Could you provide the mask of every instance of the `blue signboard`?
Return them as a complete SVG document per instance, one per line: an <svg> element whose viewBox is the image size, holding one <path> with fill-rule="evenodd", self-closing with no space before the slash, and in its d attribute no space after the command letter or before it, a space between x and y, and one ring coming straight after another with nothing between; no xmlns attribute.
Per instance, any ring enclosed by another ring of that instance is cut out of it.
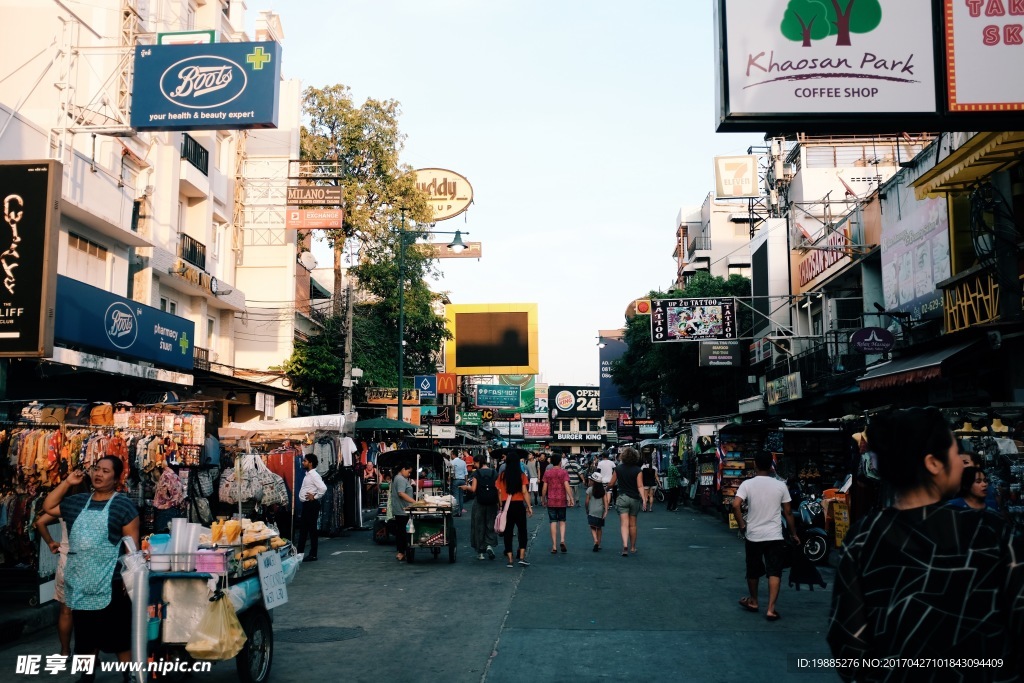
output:
<svg viewBox="0 0 1024 683"><path fill-rule="evenodd" d="M414 388L419 390L421 398L437 398L437 380L436 375L416 375L414 378Z"/></svg>
<svg viewBox="0 0 1024 683"><path fill-rule="evenodd" d="M278 103L281 62L281 46L275 42L246 42L185 45L149 45L136 47L131 116L131 126L137 130L183 130L276 128L278 124Z"/></svg>
<svg viewBox="0 0 1024 683"><path fill-rule="evenodd" d="M518 409L520 402L520 387L516 386L496 385L478 385L476 404L479 407L496 408L507 408Z"/></svg>
<svg viewBox="0 0 1024 683"><path fill-rule="evenodd" d="M605 345L599 350L600 370L600 406L602 410L616 410L630 406L630 401L621 396L619 388L612 379L612 364L623 356L628 348L628 344L619 339L602 337L601 341Z"/></svg>
<svg viewBox="0 0 1024 683"><path fill-rule="evenodd" d="M56 341L77 346L88 347L119 356L137 358L170 367L191 370L194 364L194 323L182 318L116 295L64 276L58 276L54 335Z"/></svg>

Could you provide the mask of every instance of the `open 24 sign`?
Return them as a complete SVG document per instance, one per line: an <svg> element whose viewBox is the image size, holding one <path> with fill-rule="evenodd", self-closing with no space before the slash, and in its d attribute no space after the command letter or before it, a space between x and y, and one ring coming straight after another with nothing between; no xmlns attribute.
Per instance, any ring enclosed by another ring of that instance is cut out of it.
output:
<svg viewBox="0 0 1024 683"><path fill-rule="evenodd" d="M593 387L565 386L550 386L549 391L550 404L559 417L602 417L603 413L600 407L600 389Z"/></svg>
<svg viewBox="0 0 1024 683"><path fill-rule="evenodd" d="M704 339L734 339L738 338L734 298L702 298L700 299L664 299L652 301L651 326L652 342L696 341Z"/></svg>

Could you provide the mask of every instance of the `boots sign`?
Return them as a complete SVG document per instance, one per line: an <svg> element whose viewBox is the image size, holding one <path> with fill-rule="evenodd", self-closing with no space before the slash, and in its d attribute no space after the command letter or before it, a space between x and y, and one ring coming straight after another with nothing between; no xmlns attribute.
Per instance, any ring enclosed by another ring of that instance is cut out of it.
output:
<svg viewBox="0 0 1024 683"><path fill-rule="evenodd" d="M459 215L468 209L473 200L473 191L468 179L461 175L449 170L437 168L426 168L413 171L416 175L416 188L427 195L430 204L433 210L433 222L449 219Z"/></svg>

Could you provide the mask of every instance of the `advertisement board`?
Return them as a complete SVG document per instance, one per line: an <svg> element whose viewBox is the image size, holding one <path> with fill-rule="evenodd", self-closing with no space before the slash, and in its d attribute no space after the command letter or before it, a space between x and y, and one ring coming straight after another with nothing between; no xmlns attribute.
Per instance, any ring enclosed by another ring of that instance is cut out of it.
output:
<svg viewBox="0 0 1024 683"><path fill-rule="evenodd" d="M397 406L398 392L398 388L382 387L365 387L365 399L368 404L375 405L393 405ZM405 389L403 396L403 405L420 404L420 398L419 391L415 389Z"/></svg>
<svg viewBox="0 0 1024 683"><path fill-rule="evenodd" d="M694 341L704 339L735 339L738 335L735 313L735 298L705 298L701 299L661 299L652 301L651 326L652 342L669 342Z"/></svg>
<svg viewBox="0 0 1024 683"><path fill-rule="evenodd" d="M45 357L53 354L53 321L57 284L57 233L60 220L62 164L51 160L38 161L0 161L0 200L3 204L3 221L0 236L0 269L0 357Z"/></svg>
<svg viewBox="0 0 1024 683"><path fill-rule="evenodd" d="M428 195L428 201L433 211L433 223L455 217L466 211L473 202L473 189L467 178L453 171L439 168L424 168L415 170L416 180L416 189Z"/></svg>
<svg viewBox="0 0 1024 683"><path fill-rule="evenodd" d="M437 380L436 375L416 375L414 378L414 386L419 392L421 398L437 398Z"/></svg>
<svg viewBox="0 0 1024 683"><path fill-rule="evenodd" d="M291 205L339 206L343 200L343 188L336 186L290 186L286 188L286 204Z"/></svg>
<svg viewBox="0 0 1024 683"><path fill-rule="evenodd" d="M452 337L445 345L445 368L447 372L463 375L493 375L512 374L535 375L539 372L538 319L538 304L450 304L445 306L446 327Z"/></svg>
<svg viewBox="0 0 1024 683"><path fill-rule="evenodd" d="M91 348L114 355L140 359L164 366L188 370L194 367L194 351L195 327L194 322L64 276L59 276L57 282L57 299L54 334L56 340L69 345Z"/></svg>
<svg viewBox="0 0 1024 683"><path fill-rule="evenodd" d="M913 320L941 319L943 315L943 294L935 284L951 276L949 220L946 198L926 198L918 201L911 193L888 192L882 203L882 225L881 258L885 310L910 313ZM883 324L889 324L889 319L882 319Z"/></svg>
<svg viewBox="0 0 1024 683"><path fill-rule="evenodd" d="M478 385L476 388L477 393L476 398L476 407L495 408L518 409L520 405L520 387L516 386L496 385Z"/></svg>
<svg viewBox="0 0 1024 683"><path fill-rule="evenodd" d="M469 411L463 412L461 411L456 413L456 419L455 424L459 426L480 426L482 423L482 414L478 411Z"/></svg>
<svg viewBox="0 0 1024 683"><path fill-rule="evenodd" d="M337 229L342 227L343 217L343 210L339 208L318 210L304 209L289 209L286 213L286 229L291 230L330 229Z"/></svg>
<svg viewBox="0 0 1024 683"><path fill-rule="evenodd" d="M802 398L802 385L800 372L796 372L767 382L767 393L768 405L772 406Z"/></svg>
<svg viewBox="0 0 1024 683"><path fill-rule="evenodd" d="M1024 41L1024 4L1017 0L944 0L943 25L947 41L946 52L948 95L948 107L951 113L983 111L987 112L1024 111L1024 79L1020 75L1021 47Z"/></svg>
<svg viewBox="0 0 1024 683"><path fill-rule="evenodd" d="M615 410L629 406L631 401L620 396L620 391L617 384L612 380L612 363L621 358L629 347L623 340L609 337L602 337L601 341L604 343L604 347L599 349L599 373L600 402L602 410Z"/></svg>
<svg viewBox="0 0 1024 683"><path fill-rule="evenodd" d="M175 45L137 45L134 54L134 74L130 122L137 131L187 130L226 130L277 127L281 60L281 45L275 42L230 42L226 43Z"/></svg>
<svg viewBox="0 0 1024 683"><path fill-rule="evenodd" d="M719 156L714 159L716 187L716 197L723 198L757 198L761 196L760 178L758 172L758 157L754 155L742 156Z"/></svg>
<svg viewBox="0 0 1024 683"><path fill-rule="evenodd" d="M436 376L436 387L438 395L452 395L456 394L458 384L456 375L449 373L438 373Z"/></svg>
<svg viewBox="0 0 1024 683"><path fill-rule="evenodd" d="M603 417L603 412L600 405L600 389L595 387L550 385L549 390L549 403L552 419L567 418L586 418Z"/></svg>
<svg viewBox="0 0 1024 683"><path fill-rule="evenodd" d="M524 417L524 436L527 438L547 438L551 436L550 423L546 417L542 419L530 419Z"/></svg>
<svg viewBox="0 0 1024 683"><path fill-rule="evenodd" d="M527 413L534 412L535 408L535 376L515 374L516 375L499 375L498 380L499 384L509 386L518 386L520 389L520 402L516 409L521 412Z"/></svg>
<svg viewBox="0 0 1024 683"><path fill-rule="evenodd" d="M742 367L742 353L739 341L701 341L699 349L699 365L703 367Z"/></svg>

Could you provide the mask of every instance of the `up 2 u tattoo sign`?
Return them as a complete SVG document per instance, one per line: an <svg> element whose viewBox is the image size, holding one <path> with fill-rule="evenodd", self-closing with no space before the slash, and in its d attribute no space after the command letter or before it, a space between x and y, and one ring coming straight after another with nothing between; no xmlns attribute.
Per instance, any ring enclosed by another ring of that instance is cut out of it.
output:
<svg viewBox="0 0 1024 683"><path fill-rule="evenodd" d="M132 127L139 131L277 128L281 59L281 46L274 42L245 42L189 45L136 46L131 121Z"/></svg>

